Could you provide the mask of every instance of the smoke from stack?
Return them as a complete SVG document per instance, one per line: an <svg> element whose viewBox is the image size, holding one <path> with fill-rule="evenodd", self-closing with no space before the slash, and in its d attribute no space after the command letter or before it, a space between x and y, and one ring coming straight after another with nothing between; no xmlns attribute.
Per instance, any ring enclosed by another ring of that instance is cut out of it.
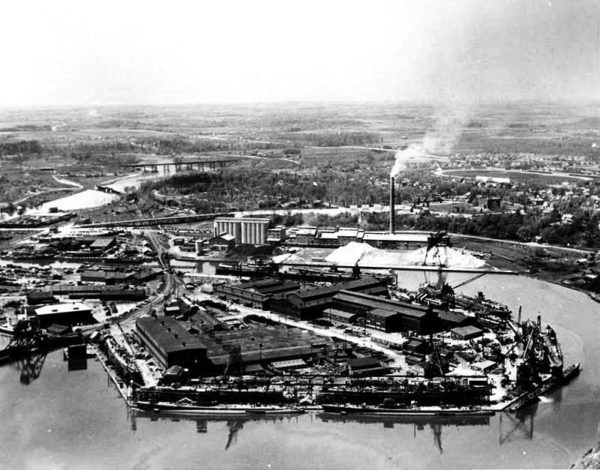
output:
<svg viewBox="0 0 600 470"><path fill-rule="evenodd" d="M390 229L389 227L390 234L395 234L395 179L392 175L390 178Z"/></svg>
<svg viewBox="0 0 600 470"><path fill-rule="evenodd" d="M432 156L448 156L456 143L462 132L463 127L469 114L466 109L457 106L448 110L437 116L433 129L427 132L420 143L411 143L407 148L397 151L395 155L395 162L390 174L391 177L395 177L403 171L409 162L427 161Z"/></svg>

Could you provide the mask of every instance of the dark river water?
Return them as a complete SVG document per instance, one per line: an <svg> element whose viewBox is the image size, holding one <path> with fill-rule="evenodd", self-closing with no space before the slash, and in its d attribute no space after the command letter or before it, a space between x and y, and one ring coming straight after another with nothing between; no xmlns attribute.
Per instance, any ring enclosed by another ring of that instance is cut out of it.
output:
<svg viewBox="0 0 600 470"><path fill-rule="evenodd" d="M567 468L596 442L600 417L600 306L583 294L554 285L524 277L488 275L460 288L469 295L482 290L488 297L505 303L515 310L522 305L524 316L542 315L542 320L555 326L568 363L582 361L583 373L569 386L543 399L538 405L518 414L502 414L475 422L452 422L448 423L350 422L327 420L315 413L269 421L158 419L151 416L132 417L98 362L90 359L87 370L69 372L60 351L45 358L39 377L35 378L40 363L0 367L0 467L10 469L197 469L287 469L310 468L336 469L493 468ZM401 284L414 288L425 279L423 273L401 274ZM470 277L466 275L450 275L447 280L452 285ZM430 275L428 279L435 282L437 275Z"/></svg>

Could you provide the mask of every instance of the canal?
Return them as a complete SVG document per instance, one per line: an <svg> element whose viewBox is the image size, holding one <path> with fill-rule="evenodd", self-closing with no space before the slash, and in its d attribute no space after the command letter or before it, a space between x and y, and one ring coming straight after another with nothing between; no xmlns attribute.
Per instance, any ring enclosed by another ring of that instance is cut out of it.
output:
<svg viewBox="0 0 600 470"><path fill-rule="evenodd" d="M149 416L132 416L97 361L89 360L87 369L69 372L60 352L52 353L40 362L0 368L0 468L14 469L45 468L121 469L204 468L283 468L366 468L387 469L410 468L567 468L596 442L600 417L600 306L584 294L555 285L525 277L487 275L463 286L460 290L471 295L481 291L489 298L505 303L515 311L522 305L524 316L533 318L539 314L556 328L567 363L582 361L583 373L570 385L543 399L539 404L518 414L500 414L482 421L441 423L365 422L326 420L316 413L268 421L254 420L167 420ZM414 288L423 281L438 282L437 274L401 273L401 285ZM470 276L449 274L445 280L454 286Z"/></svg>

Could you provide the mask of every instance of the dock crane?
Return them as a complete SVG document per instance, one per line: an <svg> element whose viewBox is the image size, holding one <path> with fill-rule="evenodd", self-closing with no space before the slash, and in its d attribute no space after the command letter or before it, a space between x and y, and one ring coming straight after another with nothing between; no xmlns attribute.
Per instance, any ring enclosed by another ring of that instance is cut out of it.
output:
<svg viewBox="0 0 600 470"><path fill-rule="evenodd" d="M432 249L436 248L435 255L439 266L443 267L440 256L439 251L439 247L447 247L451 246L450 238L446 231L439 231L434 234L429 235L428 240L428 244L422 265L425 266L427 262L427 257Z"/></svg>

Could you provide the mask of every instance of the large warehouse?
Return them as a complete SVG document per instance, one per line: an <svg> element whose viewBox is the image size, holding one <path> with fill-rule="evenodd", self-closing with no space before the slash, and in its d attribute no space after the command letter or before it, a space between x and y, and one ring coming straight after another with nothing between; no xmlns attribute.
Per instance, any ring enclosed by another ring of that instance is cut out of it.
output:
<svg viewBox="0 0 600 470"><path fill-rule="evenodd" d="M264 309L273 295L299 290L300 286L297 282L291 281L283 281L276 279L264 279L266 280L253 281L235 285L222 284L215 287L214 291L217 296L225 298L231 301L239 303L256 308Z"/></svg>
<svg viewBox="0 0 600 470"><path fill-rule="evenodd" d="M161 366L166 369L174 365L180 366L197 372L206 362L207 348L198 337L190 333L174 319L169 317L154 318L150 317L143 317L136 320L137 333L141 340Z"/></svg>
<svg viewBox="0 0 600 470"><path fill-rule="evenodd" d="M53 324L59 324L69 326L80 324L88 324L97 322L92 315L92 308L82 303L62 303L43 306L36 309L35 313L38 318L41 327L47 327Z"/></svg>
<svg viewBox="0 0 600 470"><path fill-rule="evenodd" d="M338 293L333 299L334 308L366 316L367 325L378 330L389 331L410 330L419 333L429 332L437 328L439 323L436 312L430 307L405 303L359 292L344 291ZM394 313L394 315L384 314L385 311Z"/></svg>
<svg viewBox="0 0 600 470"><path fill-rule="evenodd" d="M363 278L329 286L297 291L289 294L284 294L273 296L270 303L270 307L273 311L305 320L315 318L322 315L324 310L332 306L334 296L343 290L360 292L377 295L387 294L387 286L385 280L374 278Z"/></svg>

